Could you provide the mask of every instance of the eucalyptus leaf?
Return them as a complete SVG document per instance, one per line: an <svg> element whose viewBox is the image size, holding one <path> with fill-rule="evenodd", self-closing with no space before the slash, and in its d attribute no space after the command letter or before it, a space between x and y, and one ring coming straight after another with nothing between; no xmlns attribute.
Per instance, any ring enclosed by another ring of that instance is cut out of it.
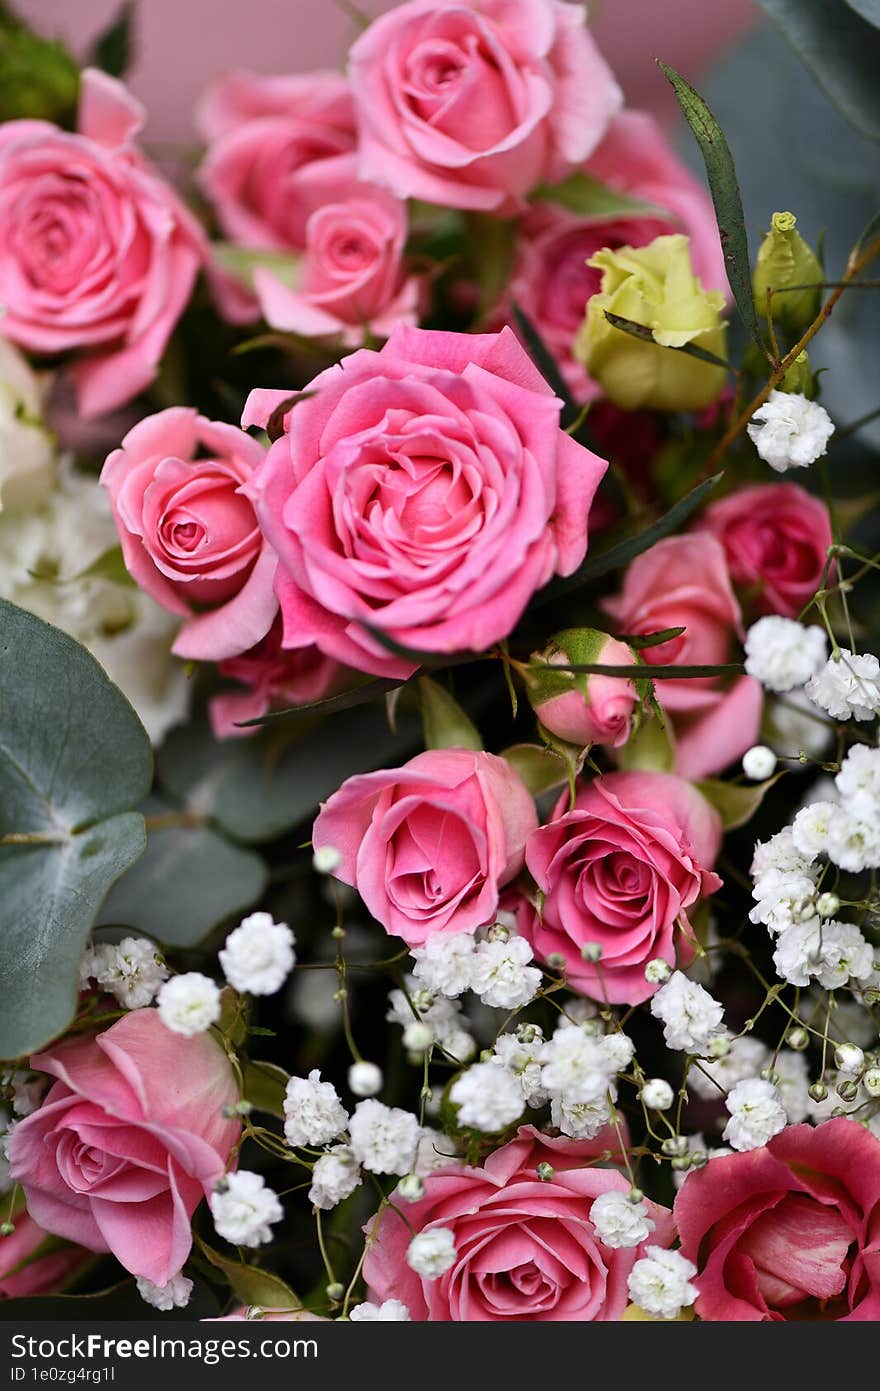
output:
<svg viewBox="0 0 880 1391"><path fill-rule="evenodd" d="M479 751L484 747L479 731L464 710L445 687L427 677L420 677L418 685L426 748L431 749L454 748L465 748Z"/></svg>
<svg viewBox="0 0 880 1391"><path fill-rule="evenodd" d="M854 126L876 140L880 138L880 33L876 0L799 0L758 0L759 5L777 25L798 56L831 100Z"/></svg>
<svg viewBox="0 0 880 1391"><path fill-rule="evenodd" d="M848 5L867 22L876 28L880 28L880 0L844 0Z"/></svg>

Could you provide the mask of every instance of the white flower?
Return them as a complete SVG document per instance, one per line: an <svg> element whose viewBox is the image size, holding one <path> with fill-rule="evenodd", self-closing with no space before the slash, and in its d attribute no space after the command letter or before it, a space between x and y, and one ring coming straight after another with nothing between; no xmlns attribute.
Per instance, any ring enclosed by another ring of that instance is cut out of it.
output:
<svg viewBox="0 0 880 1391"><path fill-rule="evenodd" d="M451 1267L456 1259L456 1253L454 1233L449 1229L441 1227L434 1227L416 1234L409 1244L406 1257L407 1264L420 1276L425 1279L436 1279Z"/></svg>
<svg viewBox="0 0 880 1391"><path fill-rule="evenodd" d="M687 1080L688 1089L704 1100L720 1102L724 1093L730 1090L743 1079L755 1077L768 1063L771 1057L770 1050L759 1039L746 1035L731 1040L729 1051L721 1058L701 1062L700 1067L692 1066L689 1070Z"/></svg>
<svg viewBox="0 0 880 1391"><path fill-rule="evenodd" d="M191 972L173 977L162 985L157 998L158 1011L162 1023L171 1031L189 1037L206 1031L219 1019L221 1011L220 991L214 981L198 972Z"/></svg>
<svg viewBox="0 0 880 1391"><path fill-rule="evenodd" d="M513 1123L523 1113L524 1101L521 1087L516 1077L506 1069L500 1059L474 1064L457 1078L450 1090L449 1097L452 1104L458 1107L458 1125L490 1133L500 1131Z"/></svg>
<svg viewBox="0 0 880 1391"><path fill-rule="evenodd" d="M542 1029L535 1025L527 1025L513 1033L503 1033L497 1037L494 1047L494 1052L511 1074L517 1078L524 1101L532 1107L539 1107L547 1101L547 1094L542 1085L542 1063L544 1040Z"/></svg>
<svg viewBox="0 0 880 1391"><path fill-rule="evenodd" d="M466 1061L474 1052L475 1046L469 1032L465 1029L459 1000L439 996L427 1007L414 1011L410 1000L418 991L418 982L411 976L405 979L410 998L403 989L395 989L388 993L389 1009L386 1015L387 1021L398 1024L405 1030L416 1021L426 1025L432 1033L432 1037L443 1050L459 1061Z"/></svg>
<svg viewBox="0 0 880 1391"><path fill-rule="evenodd" d="M524 1006L534 998L541 985L541 971L527 964L533 959L532 946L522 937L512 936L507 940L496 939L478 942L472 964L471 987L487 1006L512 1010Z"/></svg>
<svg viewBox="0 0 880 1391"><path fill-rule="evenodd" d="M333 875L342 863L342 854L336 847L325 845L315 850L312 859L313 866L316 872L325 875Z"/></svg>
<svg viewBox="0 0 880 1391"><path fill-rule="evenodd" d="M111 993L124 1008L137 1009L151 1004L169 974L161 954L154 943L144 938L127 937L117 944L97 943L91 950L90 974L105 989Z"/></svg>
<svg viewBox="0 0 880 1391"><path fill-rule="evenodd" d="M342 1104L334 1086L328 1082L322 1082L320 1071L314 1068L306 1078L292 1076L287 1083L284 1102L284 1133L288 1144L294 1147L326 1145L346 1130L349 1120L348 1112Z"/></svg>
<svg viewBox="0 0 880 1391"><path fill-rule="evenodd" d="M657 1318L676 1319L684 1307L688 1307L697 1299L698 1291L690 1282L697 1273L697 1267L677 1252L650 1245L646 1250L646 1256L636 1261L628 1278L627 1287L631 1300L649 1314Z"/></svg>
<svg viewBox="0 0 880 1391"><path fill-rule="evenodd" d="M862 820L870 820L880 817L880 748L857 744L850 749L843 761L840 770L834 780L842 801L850 815Z"/></svg>
<svg viewBox="0 0 880 1391"><path fill-rule="evenodd" d="M708 1146L704 1134L698 1132L689 1134L685 1137L687 1145L687 1154L698 1152L704 1154L708 1162L720 1156L730 1155L733 1151L728 1146ZM689 1170L673 1170L672 1178L676 1190L680 1189L688 1176Z"/></svg>
<svg viewBox="0 0 880 1391"><path fill-rule="evenodd" d="M746 1151L766 1145L771 1138L785 1128L787 1116L779 1091L772 1083L761 1078L750 1078L737 1083L728 1095L724 1104L731 1117L723 1132L723 1137L735 1150Z"/></svg>
<svg viewBox="0 0 880 1391"><path fill-rule="evenodd" d="M404 1175L412 1170L420 1136L419 1122L416 1116L399 1108L389 1107L374 1099L368 1099L358 1103L349 1123L351 1146L357 1159L367 1169L375 1173Z"/></svg>
<svg viewBox="0 0 880 1391"><path fill-rule="evenodd" d="M837 657L832 656L821 670L807 682L805 690L811 700L835 719L844 720L854 717L858 722L873 719L880 709L880 661L872 654L855 655L847 649L840 648Z"/></svg>
<svg viewBox="0 0 880 1391"><path fill-rule="evenodd" d="M816 889L813 870L805 862L802 871L769 871L758 879L752 890L758 904L750 911L749 918L752 923L763 923L771 934L776 934L814 914Z"/></svg>
<svg viewBox="0 0 880 1391"><path fill-rule="evenodd" d="M664 1039L668 1047L694 1054L705 1054L711 1041L722 1031L723 1008L702 986L690 980L681 971L675 971L667 983L658 990L651 1000L651 1013L664 1024Z"/></svg>
<svg viewBox="0 0 880 1391"><path fill-rule="evenodd" d="M625 1192L611 1190L599 1195L590 1206L589 1217L602 1244L613 1249L629 1248L637 1246L647 1239L656 1226L650 1217L644 1199L634 1204Z"/></svg>
<svg viewBox="0 0 880 1391"><path fill-rule="evenodd" d="M374 1063L362 1060L351 1064L348 1073L348 1085L353 1094L362 1098L376 1095L382 1088L384 1080L382 1070Z"/></svg>
<svg viewBox="0 0 880 1391"><path fill-rule="evenodd" d="M369 1301L358 1304L350 1310L349 1317L351 1321L409 1321L411 1317L408 1307L400 1301L395 1299L389 1299L378 1305Z"/></svg>
<svg viewBox="0 0 880 1391"><path fill-rule="evenodd" d="M668 1109L673 1104L674 1094L672 1087L665 1079L655 1078L647 1081L642 1087L639 1093L640 1099L647 1108L663 1111Z"/></svg>
<svg viewBox="0 0 880 1391"><path fill-rule="evenodd" d="M831 821L841 812L838 803L816 799L800 809L796 815L792 824L792 839L796 849L810 863L820 855L827 852Z"/></svg>
<svg viewBox="0 0 880 1391"><path fill-rule="evenodd" d="M53 436L43 423L43 387L24 356L8 339L0 338L0 511L21 512L39 506L51 492L55 466L55 445Z"/></svg>
<svg viewBox="0 0 880 1391"><path fill-rule="evenodd" d="M809 868L808 863L794 845L791 827L785 827L766 842L757 842L750 869L751 876L757 880L774 871L779 873L796 872L808 872Z"/></svg>
<svg viewBox="0 0 880 1391"><path fill-rule="evenodd" d="M572 1100L563 1092L551 1098L551 1123L564 1134L575 1139L594 1139L608 1123L611 1117L609 1102L604 1098L591 1102L581 1102Z"/></svg>
<svg viewBox="0 0 880 1391"><path fill-rule="evenodd" d="M774 751L765 745L756 745L746 751L742 761L743 771L746 777L755 781L762 781L771 777L776 767L777 760Z"/></svg>
<svg viewBox="0 0 880 1391"><path fill-rule="evenodd" d="M824 630L817 626L807 626L788 618L772 615L761 618L749 628L745 640L745 671L769 690L779 693L803 686L821 667L827 657L827 640Z"/></svg>
<svg viewBox="0 0 880 1391"><path fill-rule="evenodd" d="M165 1313L173 1308L182 1308L188 1306L194 1282L181 1274L176 1274L165 1285L157 1285L143 1277L137 1277L136 1282L138 1293L147 1304Z"/></svg>
<svg viewBox="0 0 880 1391"><path fill-rule="evenodd" d="M837 807L829 825L827 851L830 860L839 867L848 871L858 873L866 869L880 867L880 818L862 820L850 814L848 809Z"/></svg>
<svg viewBox="0 0 880 1391"><path fill-rule="evenodd" d="M413 1171L418 1177L423 1177L456 1161L457 1157L455 1142L442 1132L430 1127L423 1127L420 1137Z"/></svg>
<svg viewBox="0 0 880 1391"><path fill-rule="evenodd" d="M869 976L873 969L873 950L857 928L852 924L820 919L816 917L785 929L778 939L773 961L778 975L793 984L803 986L814 979L827 990L838 990L852 978L860 980Z"/></svg>
<svg viewBox="0 0 880 1391"><path fill-rule="evenodd" d="M753 413L747 429L760 457L778 472L785 472L794 467L807 467L826 453L828 442L835 428L825 408L800 393L788 393L773 389L766 402Z"/></svg>
<svg viewBox="0 0 880 1391"><path fill-rule="evenodd" d="M590 1103L604 1101L618 1070L607 1049L602 1046L602 1037L587 1032L578 1025L557 1029L543 1049L542 1086L552 1097L564 1095L569 1103Z"/></svg>
<svg viewBox="0 0 880 1391"><path fill-rule="evenodd" d="M283 1219L283 1209L275 1192L266 1186L262 1175L247 1170L240 1170L228 1174L217 1184L209 1200L215 1228L219 1235L234 1245L255 1247L272 1240L271 1225Z"/></svg>
<svg viewBox="0 0 880 1391"><path fill-rule="evenodd" d="M312 1181L308 1196L312 1205L322 1210L330 1210L350 1195L362 1182L361 1172L351 1148L341 1145L331 1149L316 1161L312 1173Z"/></svg>
<svg viewBox="0 0 880 1391"><path fill-rule="evenodd" d="M773 699L768 705L768 715L770 727L769 741L778 754L793 757L803 753L810 759L821 760L829 749L833 739L833 726L820 714L803 689L789 691L783 696ZM795 769L803 765L794 765Z"/></svg>
<svg viewBox="0 0 880 1391"><path fill-rule="evenodd" d="M275 994L281 987L295 964L294 937L287 923L275 923L270 913L258 912L247 916L227 938L224 948L219 952L219 960L227 981L237 990L260 996Z"/></svg>
<svg viewBox="0 0 880 1391"><path fill-rule="evenodd" d="M20 1118L28 1116L38 1109L46 1087L47 1077L16 1069L10 1073L4 1073L0 1079L0 1085L12 1091L12 1108L15 1115ZM6 1118L4 1111L0 1116L0 1130Z"/></svg>
<svg viewBox="0 0 880 1391"><path fill-rule="evenodd" d="M476 943L472 933L443 934L437 933L428 937L425 945L411 951L415 961L413 974L420 987L450 998L457 997L470 988Z"/></svg>

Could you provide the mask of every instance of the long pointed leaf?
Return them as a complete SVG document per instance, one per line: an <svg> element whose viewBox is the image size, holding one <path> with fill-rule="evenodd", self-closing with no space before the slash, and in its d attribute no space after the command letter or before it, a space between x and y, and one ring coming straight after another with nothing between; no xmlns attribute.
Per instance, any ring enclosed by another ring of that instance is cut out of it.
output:
<svg viewBox="0 0 880 1391"><path fill-rule="evenodd" d="M518 304L514 303L512 307L512 314L517 328L530 355L541 373L556 395L563 403L560 423L564 429L574 423L580 415L580 409L573 399L560 371L558 364L534 325Z"/></svg>
<svg viewBox="0 0 880 1391"><path fill-rule="evenodd" d="M731 364L717 355L690 343L679 346L657 344L651 328L605 310L605 318L612 326L642 341L646 342L688 355L731 372L735 371Z"/></svg>

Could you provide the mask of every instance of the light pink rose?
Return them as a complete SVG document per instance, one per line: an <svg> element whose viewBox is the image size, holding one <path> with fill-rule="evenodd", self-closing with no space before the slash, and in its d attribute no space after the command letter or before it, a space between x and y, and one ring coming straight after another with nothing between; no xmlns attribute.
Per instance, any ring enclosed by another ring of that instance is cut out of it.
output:
<svg viewBox="0 0 880 1391"><path fill-rule="evenodd" d="M227 238L249 247L279 251L304 250L306 242L307 203L310 181L320 174L322 161L354 151L356 141L353 105L347 82L340 74L322 71L288 76L258 76L241 72L227 75L212 87L199 107L198 123L210 146L199 177Z"/></svg>
<svg viewBox="0 0 880 1391"><path fill-rule="evenodd" d="M89 68L82 75L78 133L70 134L44 121L16 120L0 125L0 299L5 311L0 327L4 335L36 354L84 350L72 368L82 413L90 417L122 405L151 384L172 331L188 301L198 272L207 255L207 241L199 224L131 142L144 120L141 108L117 81Z"/></svg>
<svg viewBox="0 0 880 1391"><path fill-rule="evenodd" d="M555 574L570 574L585 556L590 506L606 465L559 428L560 404L512 333L477 335L397 328L379 353L360 350L318 376L308 388L314 395L297 403L285 417L285 435L272 445L250 488L264 533L275 548L288 581L280 591L286 646L314 645L351 668L385 676L410 675L414 664L388 652L366 629L369 624L405 646L443 652L483 649L511 633L533 593ZM248 400L243 425L264 424L285 393L257 391Z"/></svg>
<svg viewBox="0 0 880 1391"><path fill-rule="evenodd" d="M596 744L618 748L628 741L634 711L639 699L637 688L630 679L593 673L542 672L538 669L529 698L543 726L556 737L581 747ZM609 666L634 666L636 658L626 644L607 636L585 660ZM566 633L554 639L553 649L546 658L550 668L570 662L576 664L583 659L570 641L566 651Z"/></svg>
<svg viewBox="0 0 880 1391"><path fill-rule="evenodd" d="M212 697L209 703L209 716L216 739L250 736L257 732L257 726L242 727L243 722L260 718L272 709L311 703L324 698L342 687L350 673L314 646L287 650L282 649L282 623L277 617L267 635L251 649L219 663L218 674L240 684L243 689L224 692Z"/></svg>
<svg viewBox="0 0 880 1391"><path fill-rule="evenodd" d="M602 247L644 246L660 235L682 230L689 236L694 269L704 288L727 290L727 281L712 203L708 193L678 159L653 118L644 112L626 111L617 116L600 146L586 163L585 171L609 186L669 214L585 218L554 203L535 203L521 223L517 258L509 291L511 299L518 303L556 357L566 382L579 399L592 399L602 393L571 354L571 345L585 315L587 302L600 287L601 273L586 263Z"/></svg>
<svg viewBox="0 0 880 1391"><path fill-rule="evenodd" d="M39 1109L16 1125L9 1143L10 1175L23 1187L29 1212L44 1229L96 1252L111 1252L129 1272L163 1286L179 1272L191 1249L190 1217L221 1176L241 1130L238 1121L223 1118L222 1108L238 1101L238 1087L225 1053L208 1033L186 1038L166 1030L154 1008L133 1010L99 1035L69 1038L30 1058L30 1067L56 1078Z"/></svg>
<svg viewBox="0 0 880 1391"><path fill-rule="evenodd" d="M787 1127L762 1148L712 1159L704 1169L690 1172L675 1201L675 1216L681 1235L683 1255L698 1265L696 1312L703 1321L877 1321L880 1317L880 1142L856 1121L839 1117L815 1127L805 1124Z"/></svg>
<svg viewBox="0 0 880 1391"><path fill-rule="evenodd" d="M618 86L587 30L583 7L558 0L411 0L374 21L351 48L349 71L359 122L362 177L387 185L396 194L463 209L508 210L540 182L556 182L594 150L623 101Z"/></svg>
<svg viewBox="0 0 880 1391"><path fill-rule="evenodd" d="M363 343L365 336L386 337L397 323L416 323L420 293L419 279L405 272L403 258L407 235L406 205L379 186L357 181L357 158L354 154L318 161L301 191L301 205L305 221L304 255L292 289L269 268L259 266L254 273L254 285L263 315L273 328L307 337L338 336L351 347Z"/></svg>
<svg viewBox="0 0 880 1391"><path fill-rule="evenodd" d="M177 655L194 660L223 660L251 648L267 634L278 608L273 586L277 558L259 530L253 506L244 490L265 455L262 446L243 431L224 423L209 421L190 408L173 407L138 422L106 461L100 479L109 494L127 569L138 584L165 608L186 618L172 649Z"/></svg>
<svg viewBox="0 0 880 1391"><path fill-rule="evenodd" d="M26 1211L19 1211L13 1215L14 1233L0 1237L0 1299L57 1293L61 1292L72 1277L92 1256L82 1246L60 1245L40 1227Z"/></svg>
<svg viewBox="0 0 880 1391"><path fill-rule="evenodd" d="M643 1248L611 1249L599 1241L588 1215L593 1201L604 1192L628 1192L631 1183L617 1168L597 1167L596 1161L605 1153L619 1154L619 1141L610 1126L592 1141L554 1139L524 1125L513 1140L490 1155L481 1167L447 1165L425 1179L426 1195L420 1201L401 1203L403 1212L390 1207L367 1228L370 1237L364 1269L370 1299L378 1303L392 1297L405 1303L413 1321L618 1321L627 1305L627 1278ZM406 1262L406 1251L414 1234L442 1227L453 1232L457 1258L449 1270L437 1279L421 1279ZM670 1211L647 1199L648 1212L655 1226L650 1243L669 1247L675 1234ZM551 1165L554 1174L549 1181L538 1180L536 1169L542 1162Z"/></svg>
<svg viewBox="0 0 880 1391"><path fill-rule="evenodd" d="M621 594L602 605L615 618L619 631L636 636L684 626L682 635L649 649L650 665L722 665L741 659L741 612L732 588L723 546L712 536L702 533L666 538L636 558L627 570ZM741 676L729 681L723 676L661 679L655 682L656 697L673 724L676 743L676 772L693 780L706 777L737 761L757 740L762 704L761 686L751 677Z"/></svg>
<svg viewBox="0 0 880 1391"><path fill-rule="evenodd" d="M677 777L656 771L608 774L581 786L571 811L566 791L549 821L532 835L526 849L526 865L543 897L541 908L529 918L519 913L518 924L542 960L555 953L565 958L568 982L587 995L615 1003L640 1004L658 988L645 980L644 966L655 957L674 965L688 963L695 954L687 911L722 884L711 868L720 849L722 833L719 815L694 787ZM598 942L603 952L599 966L583 961L582 946Z"/></svg>
<svg viewBox="0 0 880 1391"><path fill-rule="evenodd" d="M532 797L510 765L492 754L455 748L422 752L400 768L351 777L323 805L312 830L314 848L334 847L343 857L335 876L355 887L373 916L392 934L400 937L410 946L421 946L433 934L471 932L493 920L501 888L521 870L526 841L538 822Z"/></svg>
<svg viewBox="0 0 880 1391"><path fill-rule="evenodd" d="M744 600L758 613L796 617L822 584L828 548L833 542L827 506L798 485L790 483L770 484L740 489L710 506L698 522L698 528L714 535L723 545L732 580L744 588Z"/></svg>

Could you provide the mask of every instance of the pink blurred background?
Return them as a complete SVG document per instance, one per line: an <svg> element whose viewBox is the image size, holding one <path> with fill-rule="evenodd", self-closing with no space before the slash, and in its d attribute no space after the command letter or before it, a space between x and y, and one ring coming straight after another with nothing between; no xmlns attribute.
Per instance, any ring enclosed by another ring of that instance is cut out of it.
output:
<svg viewBox="0 0 880 1391"><path fill-rule="evenodd" d="M341 66L348 45L358 32L354 21L337 0L159 0L140 0L137 17L137 59L128 81L150 112L149 137L161 141L189 140L193 137L192 114L193 102L215 76L232 67L250 68L261 73ZM750 0L596 0L591 6L594 31L624 89L630 105L646 106L664 119L672 118L676 108L666 83L652 59L658 57L696 79L720 53L758 17ZM118 11L120 0L18 0L15 8L43 32L62 36L79 54ZM375 15L393 7L395 0L358 0L359 9Z"/></svg>

